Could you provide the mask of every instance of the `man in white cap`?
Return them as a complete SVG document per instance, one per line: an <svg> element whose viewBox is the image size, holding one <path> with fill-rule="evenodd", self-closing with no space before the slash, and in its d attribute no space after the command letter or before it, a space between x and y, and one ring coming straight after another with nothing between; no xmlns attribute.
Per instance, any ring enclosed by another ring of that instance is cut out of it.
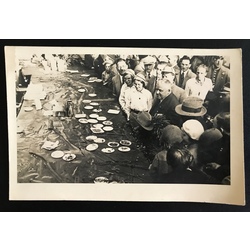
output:
<svg viewBox="0 0 250 250"><path fill-rule="evenodd" d="M172 67L166 66L162 71L162 77L165 81L166 80L170 81L172 88L172 92L176 97L180 104L181 103L182 103L185 98L187 97L187 95L184 89L181 88L176 85L174 80L175 78L175 71Z"/></svg>
<svg viewBox="0 0 250 250"><path fill-rule="evenodd" d="M155 91L156 83L156 70L155 68L156 60L155 58L151 56L147 56L143 61L144 63L144 71L143 73L145 77L147 82L146 87L152 94L153 95Z"/></svg>

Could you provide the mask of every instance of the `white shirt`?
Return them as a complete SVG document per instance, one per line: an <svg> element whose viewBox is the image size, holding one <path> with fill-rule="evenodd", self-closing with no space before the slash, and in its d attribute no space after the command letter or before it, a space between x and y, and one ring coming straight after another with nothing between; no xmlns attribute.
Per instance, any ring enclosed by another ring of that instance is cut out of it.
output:
<svg viewBox="0 0 250 250"><path fill-rule="evenodd" d="M188 96L191 96L198 97L204 100L205 99L208 92L213 90L213 85L211 79L205 77L205 79L203 83L198 81L196 77L188 80L186 84L185 90Z"/></svg>
<svg viewBox="0 0 250 250"><path fill-rule="evenodd" d="M148 111L151 109L153 100L151 92L144 88L143 89L141 92L137 91L135 87L134 86L125 91L125 105L124 109L127 114L129 114L131 110L142 111Z"/></svg>
<svg viewBox="0 0 250 250"><path fill-rule="evenodd" d="M124 110L125 108L125 103L126 105L125 98L125 91L132 88L133 86L132 84L132 87L127 87L129 86L125 83L124 83L121 88L120 92L119 101L120 104L122 109Z"/></svg>

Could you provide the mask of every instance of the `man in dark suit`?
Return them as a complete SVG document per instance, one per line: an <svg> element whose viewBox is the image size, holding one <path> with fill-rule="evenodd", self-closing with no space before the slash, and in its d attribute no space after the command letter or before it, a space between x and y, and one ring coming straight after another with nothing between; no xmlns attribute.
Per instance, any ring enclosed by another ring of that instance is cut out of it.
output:
<svg viewBox="0 0 250 250"><path fill-rule="evenodd" d="M213 83L214 87L212 92L217 93L224 90L224 87L230 87L230 74L229 69L223 66L223 57L221 56L213 56L212 60L213 62L212 66L211 66L208 68L207 77L211 79Z"/></svg>
<svg viewBox="0 0 250 250"><path fill-rule="evenodd" d="M177 86L182 87L180 88L185 89L186 83L189 79L196 77L196 74L192 72L193 71L189 68L191 67L190 58L187 56L183 56L180 60L180 66L181 70L180 71L176 76L176 78Z"/></svg>
<svg viewBox="0 0 250 250"><path fill-rule="evenodd" d="M148 56L143 60L144 64L144 71L142 72L146 79L147 83L145 88L149 90L152 94L153 95L154 95L156 84L156 75L157 75L155 67L156 60L155 58L151 56Z"/></svg>
<svg viewBox="0 0 250 250"><path fill-rule="evenodd" d="M160 80L157 82L156 89L156 95L158 100L155 102L151 110L150 109L150 113L155 121L160 120L166 120L170 123L175 125L179 123L180 119L179 115L175 112L175 108L179 103L176 97L172 92L172 84L167 80Z"/></svg>
<svg viewBox="0 0 250 250"><path fill-rule="evenodd" d="M128 65L126 64L125 60L124 60L120 58L116 61L116 65L118 73L112 78L113 90L113 95L119 98L120 94L121 87L123 83L123 76L127 69L128 69Z"/></svg>

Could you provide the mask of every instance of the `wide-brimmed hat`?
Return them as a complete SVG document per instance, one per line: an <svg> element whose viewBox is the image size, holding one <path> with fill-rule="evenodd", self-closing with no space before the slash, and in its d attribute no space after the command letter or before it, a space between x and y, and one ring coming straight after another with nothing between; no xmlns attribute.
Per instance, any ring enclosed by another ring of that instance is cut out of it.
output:
<svg viewBox="0 0 250 250"><path fill-rule="evenodd" d="M161 130L161 135L160 139L161 141L172 145L172 144L177 143L181 143L183 140L183 133L181 129L177 126L173 125L169 125L167 126Z"/></svg>
<svg viewBox="0 0 250 250"><path fill-rule="evenodd" d="M151 56L148 56L144 58L143 61L144 65L155 64L156 60L155 58Z"/></svg>
<svg viewBox="0 0 250 250"><path fill-rule="evenodd" d="M204 129L202 125L199 121L192 119L190 119L183 123L182 128L189 137L194 140L199 140L200 137L204 131Z"/></svg>
<svg viewBox="0 0 250 250"><path fill-rule="evenodd" d="M140 113L134 115L134 118L138 124L146 130L151 131L153 128L152 120L152 116L147 112L146 111L143 111L139 112Z"/></svg>
<svg viewBox="0 0 250 250"><path fill-rule="evenodd" d="M173 73L171 74L175 75L175 71L173 67L167 66L163 68L162 73L162 74L165 73Z"/></svg>
<svg viewBox="0 0 250 250"><path fill-rule="evenodd" d="M143 74L139 72L139 73L136 74L134 80L144 81L142 82L146 83L146 79L144 75L145 74Z"/></svg>
<svg viewBox="0 0 250 250"><path fill-rule="evenodd" d="M183 100L183 103L176 106L175 109L176 113L180 115L187 116L191 116L195 117L198 116L202 116L206 114L207 113L207 109L203 106L204 101L200 98L196 97L187 97L187 98Z"/></svg>

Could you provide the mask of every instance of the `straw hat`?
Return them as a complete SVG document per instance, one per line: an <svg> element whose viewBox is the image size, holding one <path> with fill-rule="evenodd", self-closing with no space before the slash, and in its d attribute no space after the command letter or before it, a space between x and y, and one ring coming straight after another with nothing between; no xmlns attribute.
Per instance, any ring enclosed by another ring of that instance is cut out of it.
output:
<svg viewBox="0 0 250 250"><path fill-rule="evenodd" d="M175 109L176 113L180 115L187 116L191 116L195 117L198 116L202 116L206 114L207 113L207 109L203 106L204 101L201 99L197 97L186 97L188 98L184 99L183 103L176 106Z"/></svg>

